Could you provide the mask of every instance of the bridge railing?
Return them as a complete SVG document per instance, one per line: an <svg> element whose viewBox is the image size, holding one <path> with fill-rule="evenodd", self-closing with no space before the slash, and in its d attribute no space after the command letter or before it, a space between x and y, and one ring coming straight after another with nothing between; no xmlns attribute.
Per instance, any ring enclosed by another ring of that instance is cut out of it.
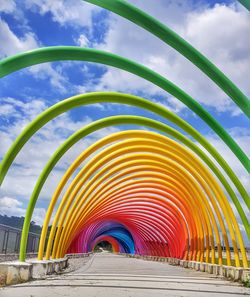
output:
<svg viewBox="0 0 250 297"><path fill-rule="evenodd" d="M15 255L19 256L18 255L20 246L20 241L22 229L16 228L2 224L0 224L0 261L10 260L8 259L9 256L11 261L15 259ZM38 249L40 237L40 234L29 232L27 248L27 253L31 256L36 256Z"/></svg>

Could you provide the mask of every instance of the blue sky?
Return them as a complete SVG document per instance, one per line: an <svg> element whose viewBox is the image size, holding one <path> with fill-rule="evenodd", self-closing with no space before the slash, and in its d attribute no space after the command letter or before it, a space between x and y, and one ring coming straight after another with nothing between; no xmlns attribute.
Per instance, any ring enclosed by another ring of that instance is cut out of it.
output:
<svg viewBox="0 0 250 297"><path fill-rule="evenodd" d="M68 45L97 48L115 53L143 64L160 73L189 93L209 111L237 141L249 156L250 136L249 121L238 108L219 88L182 56L150 34L118 16L80 0L26 0L22 1L0 0L0 58L35 48L58 45ZM211 141L233 168L249 192L250 182L244 169L227 148L205 124L177 100L158 88L143 80L125 72L97 64L73 62L60 62L43 64L19 71L0 80L0 158L2 158L15 138L26 124L42 111L57 102L76 94L94 91L117 91L139 95L165 106L179 115L191 124ZM217 65L231 80L235 82L246 95L250 96L250 45L248 41L250 34L250 17L245 8L235 1L189 1L151 0L144 1L135 0L131 2L157 18L178 33L196 47ZM58 146L72 133L87 123L105 116L120 114L139 114L145 116L154 116L140 109L112 104L100 104L73 110L65 114L46 126L31 139L17 158L8 175L0 192L0 213L24 215L26 205L36 180L46 162ZM34 221L42 222L50 198L65 169L84 148L103 136L127 127L115 127L103 130L80 142L64 156L49 178L40 196L34 216Z"/></svg>

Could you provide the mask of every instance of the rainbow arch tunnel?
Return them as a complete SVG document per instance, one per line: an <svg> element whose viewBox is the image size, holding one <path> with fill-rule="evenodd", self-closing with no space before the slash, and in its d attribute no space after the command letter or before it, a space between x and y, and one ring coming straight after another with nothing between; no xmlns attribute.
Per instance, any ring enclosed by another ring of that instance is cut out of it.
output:
<svg viewBox="0 0 250 297"><path fill-rule="evenodd" d="M31 122L19 135L3 159L0 166L0 182L1 184L16 156L31 136L47 123L64 112L77 107L101 102L126 104L150 111L158 116L158 121L146 117L126 115L102 118L80 129L70 136L55 152L44 168L33 190L28 207L23 228L20 250L20 260L25 261L29 226L34 208L40 192L46 180L58 161L75 143L101 128L117 125L135 125L148 128L153 131L126 130L109 135L99 140L81 153L66 171L52 196L44 222L40 241L38 259L61 258L68 252L90 252L98 242L105 240L111 243L115 252L134 253L144 255L154 255L223 264L222 240L225 245L227 265L248 267L247 257L241 231L236 217L238 214L250 239L249 219L246 215L243 204L250 210L250 200L247 192L236 175L221 155L197 130L184 120L165 108L148 100L133 95L110 92L102 92L78 95L64 100L47 109ZM97 50L73 47L49 47L26 52L0 61L0 78L28 66L51 61L70 60L89 61L113 66L137 75L155 84L181 101L210 126L234 153L248 172L250 171L250 162L245 153L217 121L193 98L171 82L157 73L135 62L113 54ZM191 61L213 80L224 92L230 96L246 115L250 116L250 103L248 98L210 61L174 32L148 15L124 1L102 0L87 1L101 6L121 15L152 33L174 48ZM55 205L60 200L49 236L48 244L45 244L49 224ZM178 129L161 122L167 120ZM234 203L237 213L233 211L230 202ZM232 250L232 245L235 262L232 262ZM72 177L72 182L66 187L67 182ZM199 144L192 142L191 137ZM231 180L230 184L225 175Z"/></svg>
<svg viewBox="0 0 250 297"><path fill-rule="evenodd" d="M107 241L112 245L114 253L122 253L135 254L135 247L133 238L131 234L128 229L124 225L111 220L105 221L99 220L93 224L85 225L85 228L81 232L74 240L69 247L68 252L72 253L76 253L80 251L85 253L94 250L95 246L99 243L103 241Z"/></svg>

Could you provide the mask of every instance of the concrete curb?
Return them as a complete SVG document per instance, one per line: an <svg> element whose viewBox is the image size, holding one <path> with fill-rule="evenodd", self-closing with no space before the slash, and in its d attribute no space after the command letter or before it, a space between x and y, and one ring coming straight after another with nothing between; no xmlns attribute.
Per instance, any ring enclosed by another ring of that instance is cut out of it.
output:
<svg viewBox="0 0 250 297"><path fill-rule="evenodd" d="M15 261L19 261L19 254L17 253L14 253L10 254L0 254L0 262L6 262ZM38 254L36 253L27 253L26 255L26 259L32 259L36 258Z"/></svg>
<svg viewBox="0 0 250 297"><path fill-rule="evenodd" d="M28 260L27 262L31 264L32 264L32 269L31 278L34 279L42 279L46 277L46 276L54 273L58 273L63 270L68 266L68 259L66 256L65 258L48 260Z"/></svg>
<svg viewBox="0 0 250 297"><path fill-rule="evenodd" d="M178 266L188 269L192 269L198 271L204 272L218 276L223 277L229 280L244 282L250 279L250 268L241 268L232 266L220 265L202 262L183 260L174 258L166 257L162 257L142 255L137 255L127 254L119 253L124 256L128 257L146 260L153 261L165 262L169 264L169 265Z"/></svg>
<svg viewBox="0 0 250 297"><path fill-rule="evenodd" d="M92 254L94 253L92 252L88 252L90 253L83 253L69 254L64 255L69 259L74 258L78 258L87 257L91 255Z"/></svg>
<svg viewBox="0 0 250 297"><path fill-rule="evenodd" d="M29 259L25 262L16 261L2 262L0 264L0 287L2 286L16 284L28 281L34 279L43 279L47 276L55 273L59 273L68 267L68 259L73 258L77 258L88 257L93 253L69 254L64 257L66 258L46 260Z"/></svg>
<svg viewBox="0 0 250 297"><path fill-rule="evenodd" d="M8 285L12 284L16 284L20 283L25 282L31 279L32 271L32 264L24 262L14 261L12 262L4 262L0 263L0 286Z"/></svg>

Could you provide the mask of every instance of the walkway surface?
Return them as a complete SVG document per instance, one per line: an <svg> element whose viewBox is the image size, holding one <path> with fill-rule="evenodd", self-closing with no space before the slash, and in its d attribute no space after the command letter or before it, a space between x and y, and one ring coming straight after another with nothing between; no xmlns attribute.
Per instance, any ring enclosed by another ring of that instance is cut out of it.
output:
<svg viewBox="0 0 250 297"><path fill-rule="evenodd" d="M239 285L204 273L169 265L165 263L148 261L139 259L127 258L122 256L105 253L95 254L95 255L88 259L74 259L78 265L82 263L81 267L73 271L48 278L44 280L34 281L19 285L7 287L0 290L0 297L52 297L56 296L89 297L97 296L100 297L149 297L168 296L197 296L201 297L206 296L218 296L222 297L233 296L250 296L250 290Z"/></svg>

